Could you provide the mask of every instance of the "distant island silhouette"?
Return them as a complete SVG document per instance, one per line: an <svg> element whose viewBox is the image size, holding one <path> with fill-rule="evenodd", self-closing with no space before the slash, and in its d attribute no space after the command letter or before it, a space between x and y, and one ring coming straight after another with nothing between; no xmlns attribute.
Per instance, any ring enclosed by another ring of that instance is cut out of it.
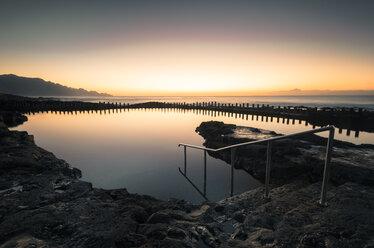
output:
<svg viewBox="0 0 374 248"><path fill-rule="evenodd" d="M0 75L0 92L17 95L26 96L102 96L104 97L112 95L104 93L99 93L95 91L90 91L80 88L78 89L65 86L38 78L33 78L23 77L11 74Z"/></svg>

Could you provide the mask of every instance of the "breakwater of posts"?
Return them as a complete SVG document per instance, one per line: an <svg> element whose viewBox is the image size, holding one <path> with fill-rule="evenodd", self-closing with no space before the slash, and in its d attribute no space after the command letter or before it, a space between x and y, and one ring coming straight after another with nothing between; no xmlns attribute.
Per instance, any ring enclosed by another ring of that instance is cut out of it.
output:
<svg viewBox="0 0 374 248"><path fill-rule="evenodd" d="M314 126L320 126L335 125L339 130L340 133L342 129L347 129L347 136L352 131L358 134L359 131L374 132L374 112L359 108L332 108L326 107L322 108L299 106L275 106L245 103L237 104L239 103L231 104L227 103L211 102L180 103L176 102L150 102L133 104L114 102L101 102L97 103L76 101L63 101L26 98L0 100L0 109L25 113L51 111L95 111L117 109L175 109L198 110L207 111L216 117L216 113L221 113L230 116L239 115L244 118L250 115L252 119L260 117L268 119L272 122L275 117L275 122L288 122L303 121L307 124Z"/></svg>

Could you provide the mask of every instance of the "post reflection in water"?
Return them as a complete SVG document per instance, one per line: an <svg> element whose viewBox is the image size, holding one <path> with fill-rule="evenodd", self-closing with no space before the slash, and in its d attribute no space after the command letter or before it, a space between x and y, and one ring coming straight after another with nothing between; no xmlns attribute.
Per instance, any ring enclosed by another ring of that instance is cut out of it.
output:
<svg viewBox="0 0 374 248"><path fill-rule="evenodd" d="M101 115L124 113L132 111L136 111L151 112L156 111L166 113L192 113L198 115L210 116L215 118L220 117L226 117L230 118L246 120L259 121L259 115L253 114L254 115L249 114L235 113L222 111L198 109L189 109L167 108L150 108L132 109L124 108L126 109L119 108L121 109L86 110L66 111L48 111L28 112L27 114L31 115L35 115L37 113L41 113L65 115L92 114L98 113ZM260 119L261 122L268 122L273 123L273 118L276 118L276 123L280 123L280 119L282 119L281 123L283 124L290 125L290 118L284 117L262 116L261 114ZM295 118L291 118L291 124L294 125L297 123L301 126L304 121L305 128L309 126L309 122L307 121ZM354 130L346 129L345 137L352 137L350 136L352 130L354 133L354 138L359 138L360 134L360 130ZM342 134L344 129L338 126L338 134ZM313 129L327 125L319 125L312 124ZM354 143L358 143L350 138L346 140Z"/></svg>

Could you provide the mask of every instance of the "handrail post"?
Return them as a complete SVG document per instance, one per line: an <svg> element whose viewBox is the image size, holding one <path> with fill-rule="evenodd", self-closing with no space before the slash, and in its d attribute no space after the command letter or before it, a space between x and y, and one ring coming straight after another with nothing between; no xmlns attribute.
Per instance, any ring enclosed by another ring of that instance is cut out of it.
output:
<svg viewBox="0 0 374 248"><path fill-rule="evenodd" d="M266 166L265 183L265 198L268 199L269 199L270 185L269 187L270 180L271 162L271 147L272 145L270 141L268 141L267 144L267 155Z"/></svg>
<svg viewBox="0 0 374 248"><path fill-rule="evenodd" d="M207 152L208 151L204 150L204 195L206 195L206 180L207 174L206 176L207 172Z"/></svg>
<svg viewBox="0 0 374 248"><path fill-rule="evenodd" d="M319 203L324 206L326 206L326 197L327 187L329 179L330 167L331 156L333 148L334 135L335 129L336 128L332 127L331 128L329 132L329 137L327 142L326 153L324 169L322 185L321 194Z"/></svg>
<svg viewBox="0 0 374 248"><path fill-rule="evenodd" d="M186 151L186 146L184 146L184 174L186 175L187 165L187 161L186 158L187 160Z"/></svg>
<svg viewBox="0 0 374 248"><path fill-rule="evenodd" d="M230 196L233 196L234 190L234 168L235 158L236 148L232 148L231 151L231 185Z"/></svg>

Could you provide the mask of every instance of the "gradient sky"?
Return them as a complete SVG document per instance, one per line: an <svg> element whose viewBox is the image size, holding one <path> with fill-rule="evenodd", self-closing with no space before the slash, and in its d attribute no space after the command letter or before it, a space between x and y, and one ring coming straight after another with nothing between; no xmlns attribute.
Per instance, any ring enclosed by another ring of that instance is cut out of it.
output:
<svg viewBox="0 0 374 248"><path fill-rule="evenodd" d="M244 95L259 92L298 89L307 90L374 90L374 1L351 1L339 0L319 1L281 0L267 1L234 1L141 1L73 1L1 0L0 5L0 74L12 73L22 76L38 77L73 87L79 87L121 95Z"/></svg>

